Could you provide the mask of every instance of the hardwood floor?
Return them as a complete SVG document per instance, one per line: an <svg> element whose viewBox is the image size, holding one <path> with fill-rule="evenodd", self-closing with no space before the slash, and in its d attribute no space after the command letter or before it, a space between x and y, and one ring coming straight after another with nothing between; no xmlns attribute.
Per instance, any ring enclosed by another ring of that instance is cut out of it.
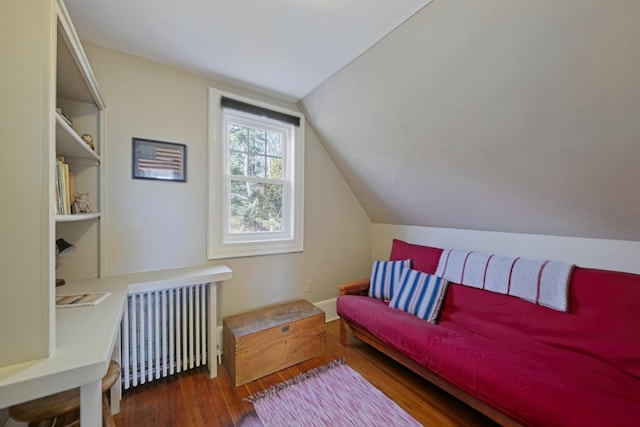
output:
<svg viewBox="0 0 640 427"><path fill-rule="evenodd" d="M217 378L209 381L206 369L197 369L131 389L124 392L120 413L114 417L117 425L122 427L157 426L217 426L228 427L239 426L256 415L251 404L242 400L247 396L338 358L345 357L348 365L358 372L372 384L382 391L421 423L427 426L496 426L493 422L474 410L369 346L350 336L347 347L340 346L338 336L338 321L327 323L327 352L324 356L315 358L274 374L239 387L233 385L225 368L219 365Z"/></svg>

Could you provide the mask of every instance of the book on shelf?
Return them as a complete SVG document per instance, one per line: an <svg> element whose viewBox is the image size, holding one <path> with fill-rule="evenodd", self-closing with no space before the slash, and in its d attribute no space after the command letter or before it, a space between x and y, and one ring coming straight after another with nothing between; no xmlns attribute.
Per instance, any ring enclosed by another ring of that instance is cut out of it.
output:
<svg viewBox="0 0 640 427"><path fill-rule="evenodd" d="M55 181L54 185L55 189L55 203L56 215L61 215L60 196L59 177L57 165L56 163Z"/></svg>
<svg viewBox="0 0 640 427"><path fill-rule="evenodd" d="M61 118L71 127L73 127L73 123L72 121L65 113L60 107L56 108L56 111Z"/></svg>
<svg viewBox="0 0 640 427"><path fill-rule="evenodd" d="M56 175L55 179L56 185L56 214L63 215L68 215L72 214L72 207L74 202L75 182L75 176L69 169L69 165L64 162L64 157L58 156L56 163Z"/></svg>
<svg viewBox="0 0 640 427"><path fill-rule="evenodd" d="M60 156L57 158L56 167L56 180L58 184L58 198L57 202L60 214L62 215L66 214L65 192L64 177L64 158Z"/></svg>
<svg viewBox="0 0 640 427"><path fill-rule="evenodd" d="M71 212L71 204L69 190L69 168L68 164L64 163L63 164L64 181L65 201L65 210L66 214L70 214Z"/></svg>
<svg viewBox="0 0 640 427"><path fill-rule="evenodd" d="M69 179L68 192L70 200L70 203L71 207L73 207L75 200L75 176L73 172L69 170ZM70 210L73 211L73 208ZM76 212L72 212L70 213L74 213Z"/></svg>

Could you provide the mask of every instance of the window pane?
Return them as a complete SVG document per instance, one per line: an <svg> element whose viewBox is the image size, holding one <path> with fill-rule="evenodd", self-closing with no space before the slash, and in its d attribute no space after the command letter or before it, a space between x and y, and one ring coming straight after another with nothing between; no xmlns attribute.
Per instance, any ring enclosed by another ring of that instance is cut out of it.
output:
<svg viewBox="0 0 640 427"><path fill-rule="evenodd" d="M228 133L229 137L229 148L230 150L247 152L248 143L248 129L234 124L230 124Z"/></svg>
<svg viewBox="0 0 640 427"><path fill-rule="evenodd" d="M254 183L241 181L231 181L230 205L231 209L229 232L234 233L267 232L282 231L282 203L283 185L277 184Z"/></svg>
<svg viewBox="0 0 640 427"><path fill-rule="evenodd" d="M264 155L266 148L266 132L255 129L250 129L249 133L250 139L249 149L252 154L257 154Z"/></svg>
<svg viewBox="0 0 640 427"><path fill-rule="evenodd" d="M282 135L278 133L267 133L267 154L271 156L282 157Z"/></svg>
<svg viewBox="0 0 640 427"><path fill-rule="evenodd" d="M282 179L282 159L278 158L268 157L267 160L268 167L267 168L267 178L272 179Z"/></svg>
<svg viewBox="0 0 640 427"><path fill-rule="evenodd" d="M265 157L260 155L256 156L252 155L249 158L249 163L248 176L265 178Z"/></svg>
<svg viewBox="0 0 640 427"><path fill-rule="evenodd" d="M246 169L247 165L247 156L243 153L235 152L231 152L229 158L229 174L234 175L247 176L247 171Z"/></svg>

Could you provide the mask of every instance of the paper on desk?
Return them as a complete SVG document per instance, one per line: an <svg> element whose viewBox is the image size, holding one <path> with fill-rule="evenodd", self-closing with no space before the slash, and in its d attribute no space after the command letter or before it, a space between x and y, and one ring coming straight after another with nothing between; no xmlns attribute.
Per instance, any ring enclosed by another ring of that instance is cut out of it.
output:
<svg viewBox="0 0 640 427"><path fill-rule="evenodd" d="M74 307L87 306L91 306L96 305L111 294L108 292L101 292L97 293L84 293L61 295L56 295L56 307L59 308Z"/></svg>

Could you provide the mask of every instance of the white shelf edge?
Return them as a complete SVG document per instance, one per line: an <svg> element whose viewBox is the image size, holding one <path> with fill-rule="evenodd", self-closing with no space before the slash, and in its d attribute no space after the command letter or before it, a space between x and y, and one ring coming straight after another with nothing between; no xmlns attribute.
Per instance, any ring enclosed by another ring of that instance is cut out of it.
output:
<svg viewBox="0 0 640 427"><path fill-rule="evenodd" d="M68 155L71 157L85 158L100 162L101 160L99 155L88 146L68 123L64 119L60 114L56 112L56 125L61 130L69 137L68 141L68 145L76 148L69 148L74 151L70 153L59 153L63 155ZM60 141L57 141L56 146L56 152L60 147Z"/></svg>
<svg viewBox="0 0 640 427"><path fill-rule="evenodd" d="M101 217L101 215L98 211L97 213L86 213L66 215L55 215L55 220L57 223L64 222L73 222L84 221L88 220L97 219Z"/></svg>
<svg viewBox="0 0 640 427"><path fill-rule="evenodd" d="M82 46L82 43L74 27L66 6L62 0L57 0L58 10L58 16L63 29L62 34L68 43L69 49L72 54L77 65L81 72L87 86L93 97L96 104L100 110L105 110L106 106L89 62Z"/></svg>

